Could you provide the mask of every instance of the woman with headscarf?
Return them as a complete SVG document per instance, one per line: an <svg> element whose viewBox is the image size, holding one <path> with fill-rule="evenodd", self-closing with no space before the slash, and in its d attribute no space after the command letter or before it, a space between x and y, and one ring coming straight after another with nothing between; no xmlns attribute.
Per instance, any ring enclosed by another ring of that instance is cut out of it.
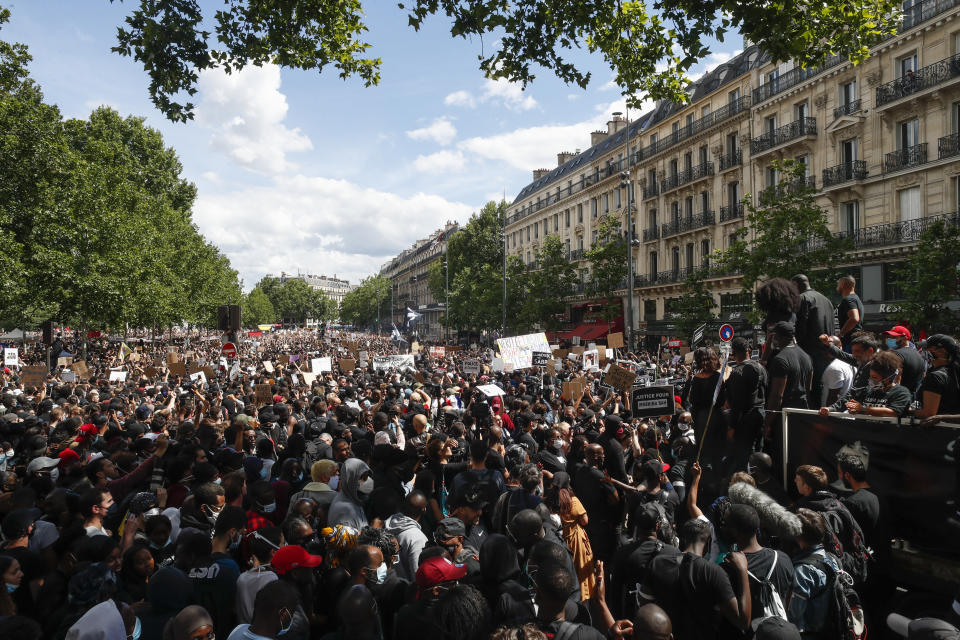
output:
<svg viewBox="0 0 960 640"><path fill-rule="evenodd" d="M507 537L501 534L491 534L481 545L479 557L481 580L480 588L489 604L495 620L504 625L517 625L535 620L536 614L529 591L521 581L521 573L516 550Z"/></svg>
<svg viewBox="0 0 960 640"><path fill-rule="evenodd" d="M206 640L214 631L214 624L212 618L202 606L193 605L185 608L167 622L163 632L163 640Z"/></svg>
<svg viewBox="0 0 960 640"><path fill-rule="evenodd" d="M343 524L358 530L369 524L363 506L374 489L374 481L371 475L371 471L367 464L356 458L349 458L343 462L340 475L339 494L334 498L329 511L327 520L329 525Z"/></svg>
<svg viewBox="0 0 960 640"><path fill-rule="evenodd" d="M562 528L562 536L572 555L573 564L579 580L582 600L590 599L595 583L594 560L588 536L585 528L588 522L587 512L570 487L570 477L565 471L554 474L553 483L546 493L545 502L552 512L559 516Z"/></svg>

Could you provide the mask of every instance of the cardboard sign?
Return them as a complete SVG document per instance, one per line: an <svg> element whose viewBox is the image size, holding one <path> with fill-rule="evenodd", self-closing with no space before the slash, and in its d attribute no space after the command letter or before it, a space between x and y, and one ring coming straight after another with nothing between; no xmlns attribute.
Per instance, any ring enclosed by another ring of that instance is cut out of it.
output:
<svg viewBox="0 0 960 640"><path fill-rule="evenodd" d="M284 355L280 355L278 358L278 362L281 364L289 364L290 362L290 356L285 354Z"/></svg>
<svg viewBox="0 0 960 640"><path fill-rule="evenodd" d="M17 348L4 348L4 366L9 367L17 367L19 363L19 354Z"/></svg>
<svg viewBox="0 0 960 640"><path fill-rule="evenodd" d="M74 382L77 380L77 376L75 372L71 371L65 371L61 373L61 380L64 382Z"/></svg>
<svg viewBox="0 0 960 640"><path fill-rule="evenodd" d="M562 386L562 391L561 395L564 400L572 402L578 400L583 395L584 389L583 380L579 378L569 381L565 381Z"/></svg>
<svg viewBox="0 0 960 640"><path fill-rule="evenodd" d="M340 370L345 373L352 373L356 368L356 360L350 359L341 359L339 362Z"/></svg>
<svg viewBox="0 0 960 640"><path fill-rule="evenodd" d="M186 367L184 363L178 362L172 362L174 363L169 363L168 367L169 371L172 376L186 377L187 373Z"/></svg>
<svg viewBox="0 0 960 640"><path fill-rule="evenodd" d="M537 333L497 339L496 343L501 356L504 361L505 365L512 364L517 370L532 367L532 353L536 351L549 352L549 343L544 333Z"/></svg>
<svg viewBox="0 0 960 640"><path fill-rule="evenodd" d="M272 403L273 399L271 385L267 384L257 384L254 386L255 394L255 400L257 403L268 404Z"/></svg>
<svg viewBox="0 0 960 640"><path fill-rule="evenodd" d="M109 382L125 382L127 377L127 371L110 371L109 378Z"/></svg>
<svg viewBox="0 0 960 640"><path fill-rule="evenodd" d="M73 358L71 357L60 357L57 361L57 366L68 367L72 364Z"/></svg>
<svg viewBox="0 0 960 640"><path fill-rule="evenodd" d="M637 375L637 374L616 365L611 365L604 376L604 383L620 391L627 391L632 387Z"/></svg>
<svg viewBox="0 0 960 640"><path fill-rule="evenodd" d="M272 362L271 361L265 360L266 361L262 361L262 363L266 372L270 373L274 373L275 370Z"/></svg>
<svg viewBox="0 0 960 640"><path fill-rule="evenodd" d="M411 370L415 369L415 360L413 355L408 354L406 355L375 356L372 361L373 371L379 371L391 369L406 370Z"/></svg>
<svg viewBox="0 0 960 640"><path fill-rule="evenodd" d="M607 346L612 349L618 349L624 347L624 336L622 332L618 332L609 334L607 338Z"/></svg>
<svg viewBox="0 0 960 640"><path fill-rule="evenodd" d="M461 366L463 373L468 375L473 374L479 375L481 371L481 364L479 360L475 359L469 359L462 361Z"/></svg>
<svg viewBox="0 0 960 640"><path fill-rule="evenodd" d="M166 355L166 361L168 365L173 364L179 362L179 355L174 352L168 352Z"/></svg>
<svg viewBox="0 0 960 640"><path fill-rule="evenodd" d="M206 378L205 382L209 380L212 380L216 378L216 371L212 367L208 366L203 366L202 371Z"/></svg>
<svg viewBox="0 0 960 640"><path fill-rule="evenodd" d="M311 369L313 373L317 374L325 372L332 372L332 358L330 357L311 358Z"/></svg>
<svg viewBox="0 0 960 640"><path fill-rule="evenodd" d="M46 375L46 366L30 366L23 369L23 370L21 379L25 387L41 387L44 383Z"/></svg>
<svg viewBox="0 0 960 640"><path fill-rule="evenodd" d="M85 379L89 377L89 371L84 361L77 361L71 364L72 371L81 379Z"/></svg>
<svg viewBox="0 0 960 640"><path fill-rule="evenodd" d="M606 347L602 345L597 345L596 347L597 353L598 351L599 360L601 364L605 362L607 358L606 353Z"/></svg>
<svg viewBox="0 0 960 640"><path fill-rule="evenodd" d="M583 364L584 370L595 370L599 368L599 355L596 349L587 350L582 353Z"/></svg>
<svg viewBox="0 0 960 640"><path fill-rule="evenodd" d="M554 356L561 359L566 358L569 353L569 350L563 349L554 349L552 353Z"/></svg>
<svg viewBox="0 0 960 640"><path fill-rule="evenodd" d="M154 366L149 366L145 369L144 374L147 378L152 380L158 376L159 372Z"/></svg>
<svg viewBox="0 0 960 640"><path fill-rule="evenodd" d="M415 354L420 352L420 346L418 342L414 341L411 345L411 353Z"/></svg>
<svg viewBox="0 0 960 640"><path fill-rule="evenodd" d="M505 391L498 386L493 384L489 384L485 385L481 385L476 388L488 397L501 396L505 395Z"/></svg>
<svg viewBox="0 0 960 640"><path fill-rule="evenodd" d="M308 386L312 387L313 383L317 380L317 375L312 373L305 372L301 372L304 379L304 383Z"/></svg>
<svg viewBox="0 0 960 640"><path fill-rule="evenodd" d="M577 356L578 356L582 354L587 350L584 346L578 345L579 346L575 346L568 352Z"/></svg>
<svg viewBox="0 0 960 640"><path fill-rule="evenodd" d="M674 388L671 384L663 386L653 386L634 388L632 392L631 403L632 417L648 417L666 415L671 415L675 414Z"/></svg>

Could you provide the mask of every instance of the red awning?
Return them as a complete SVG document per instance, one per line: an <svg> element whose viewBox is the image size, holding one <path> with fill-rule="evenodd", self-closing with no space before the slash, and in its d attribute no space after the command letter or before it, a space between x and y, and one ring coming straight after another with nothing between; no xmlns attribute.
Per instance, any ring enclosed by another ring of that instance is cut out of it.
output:
<svg viewBox="0 0 960 640"><path fill-rule="evenodd" d="M592 324L587 332L583 334L581 339L590 342L605 337L610 331L610 326L606 324Z"/></svg>

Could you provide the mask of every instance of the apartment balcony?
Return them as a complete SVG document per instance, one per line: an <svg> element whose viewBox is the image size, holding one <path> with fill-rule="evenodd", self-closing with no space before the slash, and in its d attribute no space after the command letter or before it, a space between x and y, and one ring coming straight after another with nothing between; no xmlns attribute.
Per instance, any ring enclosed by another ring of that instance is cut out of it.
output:
<svg viewBox="0 0 960 640"><path fill-rule="evenodd" d="M723 106L682 127L661 139L639 150L637 162L645 160L666 150L682 142L738 115L749 111L751 104L751 96L745 96L729 102Z"/></svg>
<svg viewBox="0 0 960 640"><path fill-rule="evenodd" d="M960 133L956 133L940 138L938 142L938 158L942 159L958 155L960 155Z"/></svg>
<svg viewBox="0 0 960 640"><path fill-rule="evenodd" d="M656 240L660 238L660 229L656 225L651 227L643 230L643 241L647 242Z"/></svg>
<svg viewBox="0 0 960 640"><path fill-rule="evenodd" d="M754 89L753 94L753 105L756 106L760 103L803 82L827 69L842 63L847 59L841 56L830 56L825 60L824 64L818 67L804 68L796 67Z"/></svg>
<svg viewBox="0 0 960 640"><path fill-rule="evenodd" d="M661 230L662 236L666 237L712 225L716 223L716 217L714 211L705 211L698 214L680 218L669 223L663 224Z"/></svg>
<svg viewBox="0 0 960 640"><path fill-rule="evenodd" d="M859 160L845 163L823 170L822 175L823 188L825 189L832 186L855 180L862 180L866 178L868 174L867 165L865 161Z"/></svg>
<svg viewBox="0 0 960 640"><path fill-rule="evenodd" d="M916 145L885 154L884 172L892 172L922 165L927 162L927 142Z"/></svg>
<svg viewBox="0 0 960 640"><path fill-rule="evenodd" d="M712 161L707 161L684 170L661 181L661 189L663 193L707 177L714 175L714 165Z"/></svg>
<svg viewBox="0 0 960 640"><path fill-rule="evenodd" d="M654 182L650 185L642 188L642 197L644 200L649 199L655 197L659 194L658 183Z"/></svg>
<svg viewBox="0 0 960 640"><path fill-rule="evenodd" d="M726 222L743 218L744 216L744 207L742 203L738 202L733 204L721 206L720 211L720 222Z"/></svg>
<svg viewBox="0 0 960 640"><path fill-rule="evenodd" d="M793 181L775 186L768 187L760 192L758 196L759 203L765 206L770 205L782 198L788 196L793 195L805 189L816 189L814 176L805 176Z"/></svg>
<svg viewBox="0 0 960 640"><path fill-rule="evenodd" d="M661 192L665 193L668 191L678 187L680 184L680 174L678 173L669 176L663 179L660 184Z"/></svg>
<svg viewBox="0 0 960 640"><path fill-rule="evenodd" d="M834 109L834 118L838 118L842 116L849 115L860 112L862 108L862 100L858 98L858 99L848 102L839 106Z"/></svg>
<svg viewBox="0 0 960 640"><path fill-rule="evenodd" d="M720 157L719 164L719 170L722 172L742 164L742 149L738 149Z"/></svg>
<svg viewBox="0 0 960 640"><path fill-rule="evenodd" d="M876 90L876 105L878 109L888 104L911 95L936 87L960 76L960 54L939 61L880 86Z"/></svg>
<svg viewBox="0 0 960 640"><path fill-rule="evenodd" d="M579 261L583 259L584 254L584 250L580 249L572 250L568 253L568 261L574 262L575 261Z"/></svg>
<svg viewBox="0 0 960 640"><path fill-rule="evenodd" d="M900 28L900 32L905 31L935 16L946 12L960 4L957 0L921 0L908 7L903 7L903 20Z"/></svg>
<svg viewBox="0 0 960 640"><path fill-rule="evenodd" d="M853 242L855 248L865 248L891 246L915 242L938 221L943 221L949 226L960 226L960 212L939 215L864 227L851 232L841 232L835 235L841 237L850 238Z"/></svg>
<svg viewBox="0 0 960 640"><path fill-rule="evenodd" d="M805 117L751 139L751 155L760 154L790 142L809 136L817 136L816 117Z"/></svg>

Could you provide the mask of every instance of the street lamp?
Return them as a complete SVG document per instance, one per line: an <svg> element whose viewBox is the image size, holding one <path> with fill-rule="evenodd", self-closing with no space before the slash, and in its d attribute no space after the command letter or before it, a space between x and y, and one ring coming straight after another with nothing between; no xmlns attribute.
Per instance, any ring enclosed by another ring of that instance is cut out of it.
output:
<svg viewBox="0 0 960 640"><path fill-rule="evenodd" d="M445 308L444 312L445 326L445 343L449 343L449 267L448 258L445 246L444 251L444 259L443 257L445 273Z"/></svg>
<svg viewBox="0 0 960 640"><path fill-rule="evenodd" d="M628 351L633 351L633 335L634 321L633 304L635 281L634 283L633 249L635 245L633 222L633 192L631 176L632 165L631 160L629 111L627 110L625 139L626 155L626 170L621 173L621 186L627 189L627 228L626 232L627 264L628 269L627 280L627 345ZM620 116L622 112L613 112L615 118Z"/></svg>

